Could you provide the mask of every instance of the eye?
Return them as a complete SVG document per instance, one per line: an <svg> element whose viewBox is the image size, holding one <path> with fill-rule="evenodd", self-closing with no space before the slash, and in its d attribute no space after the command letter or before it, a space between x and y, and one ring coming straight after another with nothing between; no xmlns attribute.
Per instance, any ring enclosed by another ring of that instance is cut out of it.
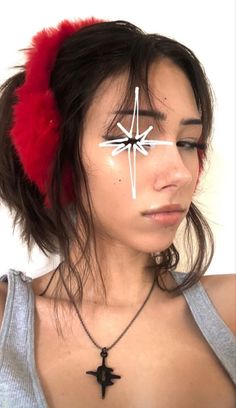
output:
<svg viewBox="0 0 236 408"><path fill-rule="evenodd" d="M194 149L205 150L206 148L206 144L204 143L200 143L193 141L187 141L181 140L176 143L177 147L181 147L185 149L186 150L196 150Z"/></svg>
<svg viewBox="0 0 236 408"><path fill-rule="evenodd" d="M137 140L133 139L135 138L130 139L125 135L120 135L116 136L110 135L109 135L102 136L102 138L107 141L116 141L118 143L122 143L126 145L130 144L133 145L137 143Z"/></svg>

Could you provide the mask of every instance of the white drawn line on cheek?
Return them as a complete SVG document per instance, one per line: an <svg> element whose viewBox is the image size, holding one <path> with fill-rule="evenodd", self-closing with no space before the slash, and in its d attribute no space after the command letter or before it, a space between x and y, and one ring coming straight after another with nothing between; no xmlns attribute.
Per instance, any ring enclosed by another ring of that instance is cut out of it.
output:
<svg viewBox="0 0 236 408"><path fill-rule="evenodd" d="M148 146L163 145L167 145L171 146L175 145L175 143L170 141L160 140L159 141L151 140L149 142L149 140L142 143L142 146Z"/></svg>
<svg viewBox="0 0 236 408"><path fill-rule="evenodd" d="M135 87L135 97L133 113L131 125L130 130L125 129L123 125L119 122L117 122L117 125L123 132L127 137L115 139L99 143L99 147L108 147L117 146L112 151L111 155L114 157L123 151L128 150L128 158L130 175L131 187L131 193L132 199L136 199L136 154L137 150L146 157L148 153L143 146L150 146L165 145L172 146L176 144L170 141L162 140L145 140L147 136L153 128L153 126L149 126L145 131L139 134L139 87ZM133 130L135 119L136 117L136 135L133 139ZM124 144L130 139L137 141L136 143L130 143ZM133 154L133 164L132 161L132 152Z"/></svg>
<svg viewBox="0 0 236 408"><path fill-rule="evenodd" d="M129 167L130 171L131 187L132 199L136 199L136 152L137 148L136 145L133 145L133 167L132 164L132 159L131 150L131 146L129 147L128 152Z"/></svg>

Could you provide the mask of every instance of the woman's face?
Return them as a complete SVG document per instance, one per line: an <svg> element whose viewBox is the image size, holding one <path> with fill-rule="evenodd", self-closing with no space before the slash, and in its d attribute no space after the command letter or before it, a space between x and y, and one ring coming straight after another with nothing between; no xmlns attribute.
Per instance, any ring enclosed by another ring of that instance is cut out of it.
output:
<svg viewBox="0 0 236 408"><path fill-rule="evenodd" d="M145 148L147 155L136 151L136 170L133 166L134 155L131 148L131 158L129 159L127 149L114 156L110 153L116 148L98 145L106 140L106 129L116 114L123 100L127 78L125 74L105 81L100 87L86 116L82 146L82 156L87 174L97 236L107 240L107 242L126 246L135 250L148 253L161 251L169 247L173 241L178 227L188 211L197 182L199 170L199 165L197 149L192 147L186 142L198 142L201 135L202 128L201 124L182 124L185 119L200 119L191 84L181 69L176 66L167 58L152 65L149 74L149 87L152 93L153 111L162 111L161 130L157 125L152 115L143 115L141 111L150 109L140 89L139 94L139 133L144 132L151 124L153 128L147 136L146 140L168 141L173 143L166 145L157 145ZM160 217L155 221L142 214L143 212L173 204L179 205L184 211L180 213L176 219L171 221ZM120 121L123 127L129 131L131 126L134 103L134 97L129 114L125 114ZM136 198L132 197L130 164L132 168L132 174L136 173ZM109 137L120 138L125 137L124 132L116 125ZM187 143L175 145L179 141ZM134 138L137 129L134 125Z"/></svg>

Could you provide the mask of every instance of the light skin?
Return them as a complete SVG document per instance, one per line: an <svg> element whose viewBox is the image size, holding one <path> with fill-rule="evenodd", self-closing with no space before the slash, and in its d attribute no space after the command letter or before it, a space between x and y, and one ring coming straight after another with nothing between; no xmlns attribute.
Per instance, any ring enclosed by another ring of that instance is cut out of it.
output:
<svg viewBox="0 0 236 408"><path fill-rule="evenodd" d="M144 130L150 125L155 126L147 139L167 140L175 143L171 146L156 146L148 149L148 157L137 153L137 196L134 201L131 196L131 189L127 150L114 157L111 156L112 148L103 148L98 145L104 141L105 129L114 116L114 112L118 110L123 97L127 78L125 74L105 81L98 90L86 116L82 147L82 155L88 177L94 218L98 256L107 292L107 304L112 307L129 307L141 305L153 282L153 272L146 272L145 265L150 264L151 254L168 248L174 240L177 229L187 213L195 190L199 172L198 150L175 146L177 141L199 141L202 129L201 124L183 125L181 121L191 118L200 119L191 84L181 69L167 59L152 64L149 74L149 85L152 91L154 108L160 110L167 116L162 122L162 131L158 129L152 117L140 116L140 131ZM150 223L140 212L170 204L178 204L185 209L179 223L169 226ZM88 279L84 288L84 302L100 305L104 301L94 287L92 280ZM133 115L126 115L121 122L125 128L129 129ZM116 138L123 133L117 128L112 135ZM148 108L141 96L140 109Z"/></svg>
<svg viewBox="0 0 236 408"><path fill-rule="evenodd" d="M131 298L134 303L141 301L150 286L153 276L145 271L144 267L150 258L150 253L160 251L168 247L173 241L178 225L165 227L156 225L151 226L139 212L155 207L177 203L188 210L195 188L198 175L199 164L196 149L192 151L181 148L166 146L160 146L150 149L147 157L138 154L137 161L137 199L132 201L127 154L127 150L114 157L110 156L112 148L102 148L97 145L103 140L105 126L113 117L122 99L126 77L123 75L114 80L107 80L100 88L86 117L82 156L84 160L88 178L93 207L101 267L106 280L108 295L108 303L115 304L127 304ZM159 132L155 125L149 137L176 142L180 140L191 140L198 141L201 134L201 125L180 125L181 119L194 118L200 118L190 83L182 71L168 60L153 64L150 73L150 86L155 95L154 104L157 108L166 114L167 120L163 121L163 132ZM140 117L140 125L141 131L154 123L152 117ZM122 123L126 128L130 127L132 116L123 117ZM113 132L114 138L121 134L118 128ZM140 102L140 109L146 107ZM88 289L88 299L91 295Z"/></svg>
<svg viewBox="0 0 236 408"><path fill-rule="evenodd" d="M99 259L106 282L109 306L104 308L90 281L84 289L85 305L82 315L86 327L99 346L111 347L119 340L117 347L112 348L112 359L105 362L121 377L114 389L114 402L116 406L153 405L173 406L173 396L168 391L174 389L176 406L190 406L201 401L204 406L214 405L213 401L229 401L229 406L233 406L234 396L234 387L208 348L200 332L191 318L187 305L182 296L169 302L168 294L156 286L152 296L128 332L124 332L148 293L154 277L143 269L150 258L150 253L163 250L172 243L180 223L171 226L149 225L139 212L152 208L175 203L185 208L184 219L193 197L199 173L198 151L176 146L177 141L198 141L202 128L198 125L183 125L183 120L200 117L190 84L181 70L166 60L154 65L150 72L150 87L154 94L154 108L163 111L167 118L163 123L163 131L159 133L155 127L149 139L169 140L175 144L171 146L163 145L150 149L147 157L140 155L137 159L137 199L132 201L127 155L126 151L113 158L109 149L99 147L107 124L120 103L120 97L124 89L125 76L107 81L100 88L87 116L83 144L83 157L86 167L94 210L96 235ZM75 312L69 316L64 309L61 322L70 323L70 327L63 325L63 339L59 339L51 321L52 303L48 300L53 294L54 279L46 296L35 298L35 365L45 397L52 406L63 406L78 407L78 401L85 401L85 406L94 406L94 401L98 401L98 390L95 386L95 379L85 374L86 370L95 370L101 361L98 350L88 337ZM210 298L226 324L235 333L235 287L234 276L224 275L212 277L205 276L201 279ZM32 281L32 285L36 295L42 292L54 271ZM3 315L8 286L2 282L0 286L0 322ZM152 124L152 118L142 118L142 127ZM128 116L121 121L127 129L132 117ZM65 304L66 294L62 292L60 306ZM183 360L183 349L187 356ZM144 100L141 108L145 108ZM205 377L212 380L206 382ZM126 334L120 339L121 333ZM216 396L216 389L220 390Z"/></svg>

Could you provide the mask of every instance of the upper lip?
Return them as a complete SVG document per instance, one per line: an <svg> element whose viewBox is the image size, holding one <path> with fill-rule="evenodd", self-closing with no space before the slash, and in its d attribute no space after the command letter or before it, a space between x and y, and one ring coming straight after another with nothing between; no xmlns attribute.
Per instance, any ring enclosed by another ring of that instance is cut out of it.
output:
<svg viewBox="0 0 236 408"><path fill-rule="evenodd" d="M159 213L168 212L185 212L186 210L186 208L183 208L181 205L177 204L173 204L169 205L166 205L161 207L155 208L151 208L153 209L147 210L142 212L142 215L147 215Z"/></svg>

